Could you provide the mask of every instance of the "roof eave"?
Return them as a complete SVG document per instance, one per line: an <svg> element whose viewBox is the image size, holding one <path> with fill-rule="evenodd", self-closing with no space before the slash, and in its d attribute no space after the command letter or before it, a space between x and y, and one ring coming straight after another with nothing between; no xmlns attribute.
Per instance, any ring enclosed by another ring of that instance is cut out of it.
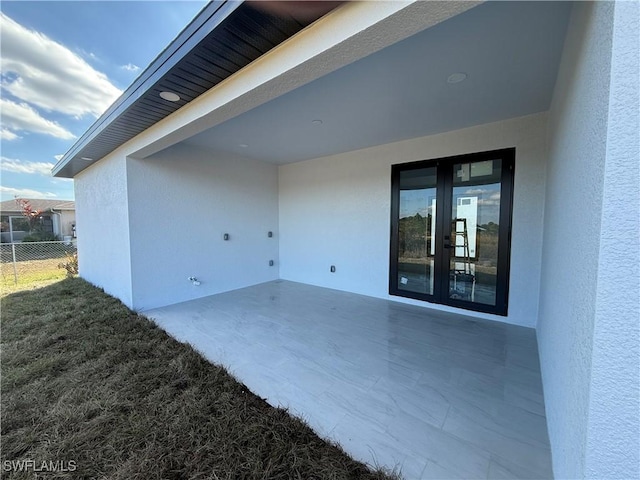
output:
<svg viewBox="0 0 640 480"><path fill-rule="evenodd" d="M73 178L73 174L63 174L62 172L79 153L109 125L127 110L134 102L148 91L151 87L174 67L188 52L211 32L238 7L242 4L244 0L213 0L202 9L198 14L156 58L125 91L94 123L75 143L54 166L52 170L52 176ZM82 170L99 160L98 157L87 161Z"/></svg>

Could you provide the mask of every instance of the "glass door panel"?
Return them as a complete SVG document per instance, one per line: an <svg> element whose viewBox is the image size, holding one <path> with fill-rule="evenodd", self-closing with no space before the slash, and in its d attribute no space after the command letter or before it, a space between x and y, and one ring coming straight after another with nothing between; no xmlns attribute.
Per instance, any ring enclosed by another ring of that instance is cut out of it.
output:
<svg viewBox="0 0 640 480"><path fill-rule="evenodd" d="M398 231L397 268L397 289L405 291L430 295L434 295L434 258L436 251L435 229L436 225L436 188L437 174L436 167L431 167L400 172L399 185L399 208Z"/></svg>
<svg viewBox="0 0 640 480"><path fill-rule="evenodd" d="M445 237L445 248L449 249L448 295L449 299L458 300L495 306L498 282L498 255L500 216L502 163L501 158L476 162L454 163L452 170L451 216L449 238Z"/></svg>
<svg viewBox="0 0 640 480"><path fill-rule="evenodd" d="M396 165L392 167L392 185L389 294L501 315L507 315L508 303L510 256L510 240L515 149L511 148Z"/></svg>

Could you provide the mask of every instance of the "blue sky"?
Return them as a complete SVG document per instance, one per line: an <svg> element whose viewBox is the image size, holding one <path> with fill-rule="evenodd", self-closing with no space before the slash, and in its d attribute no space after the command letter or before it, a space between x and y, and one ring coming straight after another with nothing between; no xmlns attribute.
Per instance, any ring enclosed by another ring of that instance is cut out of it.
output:
<svg viewBox="0 0 640 480"><path fill-rule="evenodd" d="M48 1L42 2L20 1L1 1L1 73L0 180L1 201L16 197L73 200L73 180L51 178L50 169L96 119L135 79L205 5L205 1Z"/></svg>

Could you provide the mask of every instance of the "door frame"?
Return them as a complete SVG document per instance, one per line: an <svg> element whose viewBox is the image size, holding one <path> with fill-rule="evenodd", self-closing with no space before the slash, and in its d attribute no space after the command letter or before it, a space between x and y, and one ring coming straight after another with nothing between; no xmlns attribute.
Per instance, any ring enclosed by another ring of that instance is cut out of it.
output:
<svg viewBox="0 0 640 480"><path fill-rule="evenodd" d="M391 165L391 201L389 291L390 295L408 298L470 310L507 316L508 310L513 200L513 192L515 161L515 147L503 149ZM496 305L490 305L464 300L449 298L449 250L444 248L446 232L450 231L449 219L452 211L452 179L446 176L451 172L455 163L471 163L498 159L502 159L500 198L496 292ZM399 289L398 282L399 217L400 203L400 172L410 170L427 168L436 166L437 170L436 233L434 267L434 295Z"/></svg>

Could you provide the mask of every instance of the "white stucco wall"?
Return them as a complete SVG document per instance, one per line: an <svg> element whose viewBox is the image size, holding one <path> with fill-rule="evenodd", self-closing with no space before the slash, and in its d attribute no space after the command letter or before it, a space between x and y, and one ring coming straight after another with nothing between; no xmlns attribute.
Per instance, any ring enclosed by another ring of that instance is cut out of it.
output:
<svg viewBox="0 0 640 480"><path fill-rule="evenodd" d="M75 223L75 210L65 210L61 211L54 209L51 215L51 217L53 224L53 231L54 235L58 236L61 241L64 236L70 236L74 233L72 227Z"/></svg>
<svg viewBox="0 0 640 480"><path fill-rule="evenodd" d="M466 311L469 315L532 327L536 324L542 241L546 152L546 114L537 114L525 117L493 123L442 134L418 138L338 155L281 166L279 172L280 196L280 276L285 279L383 298L387 298L448 311L462 311L440 305L389 296L390 188L391 165L401 163L516 146L516 154L509 315L505 317ZM336 265L336 273L330 273L330 265Z"/></svg>
<svg viewBox="0 0 640 480"><path fill-rule="evenodd" d="M140 310L161 306L278 279L278 186L277 167L267 163L215 154L189 146L175 146L144 160L128 159L127 170L130 204L133 307ZM187 280L192 275L202 283L197 287ZM229 241L222 240L225 232L231 236ZM272 238L267 237L270 230L274 233ZM274 260L274 266L269 266L269 260Z"/></svg>
<svg viewBox="0 0 640 480"><path fill-rule="evenodd" d="M73 230L72 225L76 224L76 220L75 211L62 211L60 215L60 236L66 236L73 235Z"/></svg>
<svg viewBox="0 0 640 480"><path fill-rule="evenodd" d="M636 2L622 2L615 5L609 97L606 155L603 180L601 225L591 367L591 381L585 465L585 475L589 478L640 478L640 207L640 95L640 4Z"/></svg>
<svg viewBox="0 0 640 480"><path fill-rule="evenodd" d="M573 11L551 110L549 123L550 145L545 212L545 225L538 334L548 425L553 457L554 473L557 478L638 478L638 188L637 3L577 3ZM615 12L621 25L612 67L611 58L613 9L625 8L625 13ZM636 8L636 21L622 19Z"/></svg>
<svg viewBox="0 0 640 480"><path fill-rule="evenodd" d="M93 284L103 288L106 292L117 297L130 306L132 301L128 206L126 170L126 161L123 155L115 153L80 173L74 181L76 208L76 217L78 228L78 255L80 276Z"/></svg>

